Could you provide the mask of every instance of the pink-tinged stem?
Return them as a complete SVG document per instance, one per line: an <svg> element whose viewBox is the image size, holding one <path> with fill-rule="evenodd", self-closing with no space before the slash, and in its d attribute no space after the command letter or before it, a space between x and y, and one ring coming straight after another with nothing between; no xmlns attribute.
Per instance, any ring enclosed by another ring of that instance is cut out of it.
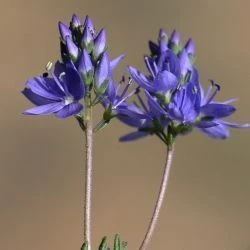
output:
<svg viewBox="0 0 250 250"><path fill-rule="evenodd" d="M85 197L84 202L85 200L84 209L84 241L88 241L88 250L91 250L91 211L92 191L92 176L93 168L92 164L93 160L93 133L92 116L92 112L90 107L89 114L89 118L86 124L85 136L86 144L85 142L86 154L86 162L85 167L86 165L85 180Z"/></svg>
<svg viewBox="0 0 250 250"><path fill-rule="evenodd" d="M173 154L174 150L173 145L167 147L167 155L165 167L163 175L163 177L159 192L158 197L150 223L143 241L139 249L144 250L148 249L148 247L156 227L157 223L159 219L160 212L163 204L169 180L170 171L172 164Z"/></svg>

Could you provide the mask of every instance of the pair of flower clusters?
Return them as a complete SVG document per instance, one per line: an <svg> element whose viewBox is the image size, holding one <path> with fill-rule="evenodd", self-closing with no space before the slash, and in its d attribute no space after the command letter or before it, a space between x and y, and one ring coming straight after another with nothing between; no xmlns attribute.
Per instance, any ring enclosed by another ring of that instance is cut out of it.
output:
<svg viewBox="0 0 250 250"><path fill-rule="evenodd" d="M146 76L133 67L127 67L131 78L120 94L120 89L125 80L121 81L118 85L115 84L112 71L125 55L121 55L111 61L108 57L106 35L104 28L97 33L88 15L84 22L77 16L73 15L69 27L63 23L59 21L60 42L62 62L57 62L53 70L51 62L47 66L48 73L29 79L22 93L37 106L27 110L23 114L34 115L45 115L54 114L60 118L75 116L84 129L84 122L88 120L88 109L100 102L105 109L102 121L97 125L98 130L108 123L114 116L131 127L137 127L136 131L121 137L121 141L137 139L154 133L165 143L169 145L177 135L189 133L194 126L206 134L214 138L223 139L229 136L228 127L249 127L248 124L230 123L222 119L235 112L235 108L230 104L234 99L223 102L215 102L214 98L220 89L219 85L211 81L211 86L205 94L199 80L198 72L194 65L195 54L193 41L190 39L183 47L178 33L174 31L170 37L161 29L159 33L158 43L149 42L151 56L145 56L145 62L149 72ZM137 103L127 103L128 98L132 95L136 95L138 99ZM129 87L133 81L138 85L130 94L126 94ZM145 94L145 99L140 95Z"/></svg>

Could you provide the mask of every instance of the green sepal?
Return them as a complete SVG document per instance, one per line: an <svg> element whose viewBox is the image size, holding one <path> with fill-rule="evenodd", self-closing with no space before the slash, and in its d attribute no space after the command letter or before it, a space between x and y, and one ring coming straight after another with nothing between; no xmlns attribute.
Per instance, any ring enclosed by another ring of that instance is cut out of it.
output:
<svg viewBox="0 0 250 250"><path fill-rule="evenodd" d="M193 126L191 125L182 124L178 125L178 126L174 128L174 135L177 136L178 134L182 134L183 135L191 131Z"/></svg>
<svg viewBox="0 0 250 250"><path fill-rule="evenodd" d="M72 62L76 63L78 59L78 58L73 56L73 55L69 53L69 57L72 61Z"/></svg>
<svg viewBox="0 0 250 250"><path fill-rule="evenodd" d="M94 41L92 41L88 44L83 43L85 42L82 43L82 48L85 48L87 50L88 54L91 54L94 48Z"/></svg>
<svg viewBox="0 0 250 250"><path fill-rule="evenodd" d="M182 46L175 43L172 43L172 44L171 48L175 55L178 55L182 50Z"/></svg>
<svg viewBox="0 0 250 250"><path fill-rule="evenodd" d="M157 95L155 95L160 102L165 105L169 104L171 100L172 95L170 91L168 91L164 94L163 94L159 92L155 94Z"/></svg>
<svg viewBox="0 0 250 250"><path fill-rule="evenodd" d="M101 250L108 250L107 239L106 235L105 237L103 237L102 241L98 249Z"/></svg>
<svg viewBox="0 0 250 250"><path fill-rule="evenodd" d="M93 83L94 73L94 72L95 71L91 70L86 73L88 74L81 74L83 80L85 85L89 86L90 85Z"/></svg>
<svg viewBox="0 0 250 250"><path fill-rule="evenodd" d="M109 80L108 79L104 81L99 88L96 88L95 86L95 93L98 95L96 96L104 94L107 89L109 84Z"/></svg>
<svg viewBox="0 0 250 250"><path fill-rule="evenodd" d="M112 105L111 105L104 111L103 115L103 119L107 122L108 122L113 118L114 118L115 115L113 114L112 109Z"/></svg>
<svg viewBox="0 0 250 250"><path fill-rule="evenodd" d="M86 242L88 241L84 242L81 248L81 250L88 250L88 242Z"/></svg>

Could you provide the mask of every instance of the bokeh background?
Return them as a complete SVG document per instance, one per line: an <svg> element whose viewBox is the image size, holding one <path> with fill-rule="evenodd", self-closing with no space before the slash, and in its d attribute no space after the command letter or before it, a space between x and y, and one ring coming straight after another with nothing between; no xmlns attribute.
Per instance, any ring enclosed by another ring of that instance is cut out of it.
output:
<svg viewBox="0 0 250 250"><path fill-rule="evenodd" d="M39 1L1 0L0 5L0 27L1 31L0 46L1 53L0 116L0 248L4 250L56 250L68 250L79 249L82 242L83 214L84 160L84 137L74 119L60 120L53 117L25 117L20 114L25 109L32 106L20 93L27 78L42 73L48 61L55 61L59 55L57 20L68 22L73 12L84 18L86 14L90 15L97 27L105 27L107 31L111 57L123 52L127 54L116 73L117 81L125 72L125 66L130 64L145 70L142 56L148 52L147 41L151 39L156 40L159 27L165 28L169 33L175 28L181 33L183 42L191 36L196 42L197 62L203 84L208 87L208 79L213 79L220 83L223 91L217 96L222 100L238 97L236 105L239 110L231 120L250 123L250 49L250 18L249 14L250 0L202 0L165 0L145 1L125 0L86 1L48 0ZM151 250L250 250L250 162L249 155L250 131L234 130L231 137L226 141L215 141L196 132L177 141L176 150L166 202L161 214L161 219L150 246ZM94 162L93 239L95 250L101 238L106 235L112 240L115 233L120 233L121 237L128 242L128 250L138 249L149 221L161 178L166 150L163 144L154 137L131 143L120 144L117 138L131 130L118 122L114 122L95 137ZM96 122L101 114L101 108L96 110Z"/></svg>

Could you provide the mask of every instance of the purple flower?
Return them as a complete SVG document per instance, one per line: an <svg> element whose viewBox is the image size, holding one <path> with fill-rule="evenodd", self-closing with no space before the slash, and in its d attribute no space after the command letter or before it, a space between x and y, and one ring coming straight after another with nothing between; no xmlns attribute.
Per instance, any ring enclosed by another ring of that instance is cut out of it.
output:
<svg viewBox="0 0 250 250"><path fill-rule="evenodd" d="M147 67L150 74L146 75L142 73L138 70L130 66L128 70L132 78L137 84L151 93L159 96L166 105L170 101L172 93L176 89L178 85L183 85L188 81L193 69L194 44L192 40L188 41L184 48L181 47L180 38L179 34L175 30L171 36L169 40L167 34L162 28L159 33L158 45L152 42L149 43L152 54L152 56L145 56L145 63Z"/></svg>
<svg viewBox="0 0 250 250"><path fill-rule="evenodd" d="M32 78L27 81L25 89L23 90L23 94L36 106L25 111L24 112L25 115L49 115L54 113L58 118L67 118L67 117L79 114L83 109L83 106L79 102L84 96L85 91L84 86L78 73L75 69L70 66L65 67L65 72L59 71L59 75L56 68L55 73L51 73L53 77L44 77L40 76Z"/></svg>
<svg viewBox="0 0 250 250"><path fill-rule="evenodd" d="M116 87L115 85L112 73L112 71L117 65L124 56L125 55L120 55L120 56L111 61L110 61L108 56L106 52L102 56L97 68L95 75L95 88L97 92L98 100L103 106L105 109L102 121L97 125L96 130L98 130L110 122L111 119L115 117L119 119L126 119L126 117L131 117L135 119L140 119L145 118L145 114L138 108L133 104L128 103L127 100L130 96L134 95L138 90L138 88L131 90L131 92L127 94L129 88L131 84L131 80L126 84L122 91L121 87L125 81L124 78Z"/></svg>
<svg viewBox="0 0 250 250"><path fill-rule="evenodd" d="M218 139L226 139L229 135L228 127L239 128L245 128L250 127L250 124L245 124L231 123L223 119L230 116L236 111L235 107L231 105L232 100L221 102L215 101L214 99L220 87L212 81L209 89L205 95L199 80L198 70L193 66L194 62L195 48L193 40L189 39L186 43L184 47L182 47L179 35L175 30L168 40L167 32L161 29L159 33L158 44L150 41L149 44L152 56L145 56L145 62L150 74L146 75L142 73L137 69L130 66L128 70L132 78L144 91L147 101L147 107L140 98L140 105L147 118L141 120L137 117L127 117L123 119L126 124L130 123L137 127L137 131L122 138L122 140L128 140L138 138L144 134L155 134L167 144L175 137L179 134L185 134L191 131L194 127L209 136Z"/></svg>
<svg viewBox="0 0 250 250"><path fill-rule="evenodd" d="M126 141L130 141L138 139L143 138L150 135L156 135L165 143L167 143L167 137L164 130L168 126L169 122L166 111L163 109L161 107L153 97L145 90L144 92L147 98L147 104L146 106L139 94L137 96L142 109L138 109L138 105L134 107L136 107L137 113L141 112L141 116L130 115L128 112L127 116L121 117L120 118L121 121L129 126L137 128L137 130L120 137L120 141L124 142Z"/></svg>
<svg viewBox="0 0 250 250"><path fill-rule="evenodd" d="M179 134L185 134L191 131L194 126L202 132L211 137L217 139L226 139L229 135L228 127L239 128L249 128L250 124L244 124L232 123L224 120L225 117L229 117L236 111L235 107L230 104L234 99L223 102L214 101L215 96L220 89L220 87L212 81L209 90L204 94L202 87L199 82L198 71L194 69L189 82L182 86L177 87L173 93L170 101L165 105L158 96L154 96L146 90L145 93L148 101L149 111L145 108L143 109L147 111L148 115L154 122L153 124L158 124L152 131L152 126L148 128L141 124L137 126L139 134L146 131L150 134L154 133L159 136L159 134L164 138L163 140L166 144L170 133L175 137ZM126 136L126 140L130 139L130 135ZM133 132L132 140L135 136L135 132ZM142 102L141 102L142 106L146 106Z"/></svg>
<svg viewBox="0 0 250 250"><path fill-rule="evenodd" d="M249 124L238 124L226 122L222 119L229 116L237 110L233 106L228 104L229 102L227 101L223 103L214 101L214 97L215 97L220 88L218 85L213 82L211 86L205 96L204 96L202 88L198 80L198 74L195 70L196 76L188 83L184 87L177 91L173 98L168 107L168 113L171 120L176 123L180 123L184 125L188 125L197 127L201 131L213 138L222 139L228 138L229 134L227 126L236 127L249 127ZM211 91L215 88L214 92Z"/></svg>

